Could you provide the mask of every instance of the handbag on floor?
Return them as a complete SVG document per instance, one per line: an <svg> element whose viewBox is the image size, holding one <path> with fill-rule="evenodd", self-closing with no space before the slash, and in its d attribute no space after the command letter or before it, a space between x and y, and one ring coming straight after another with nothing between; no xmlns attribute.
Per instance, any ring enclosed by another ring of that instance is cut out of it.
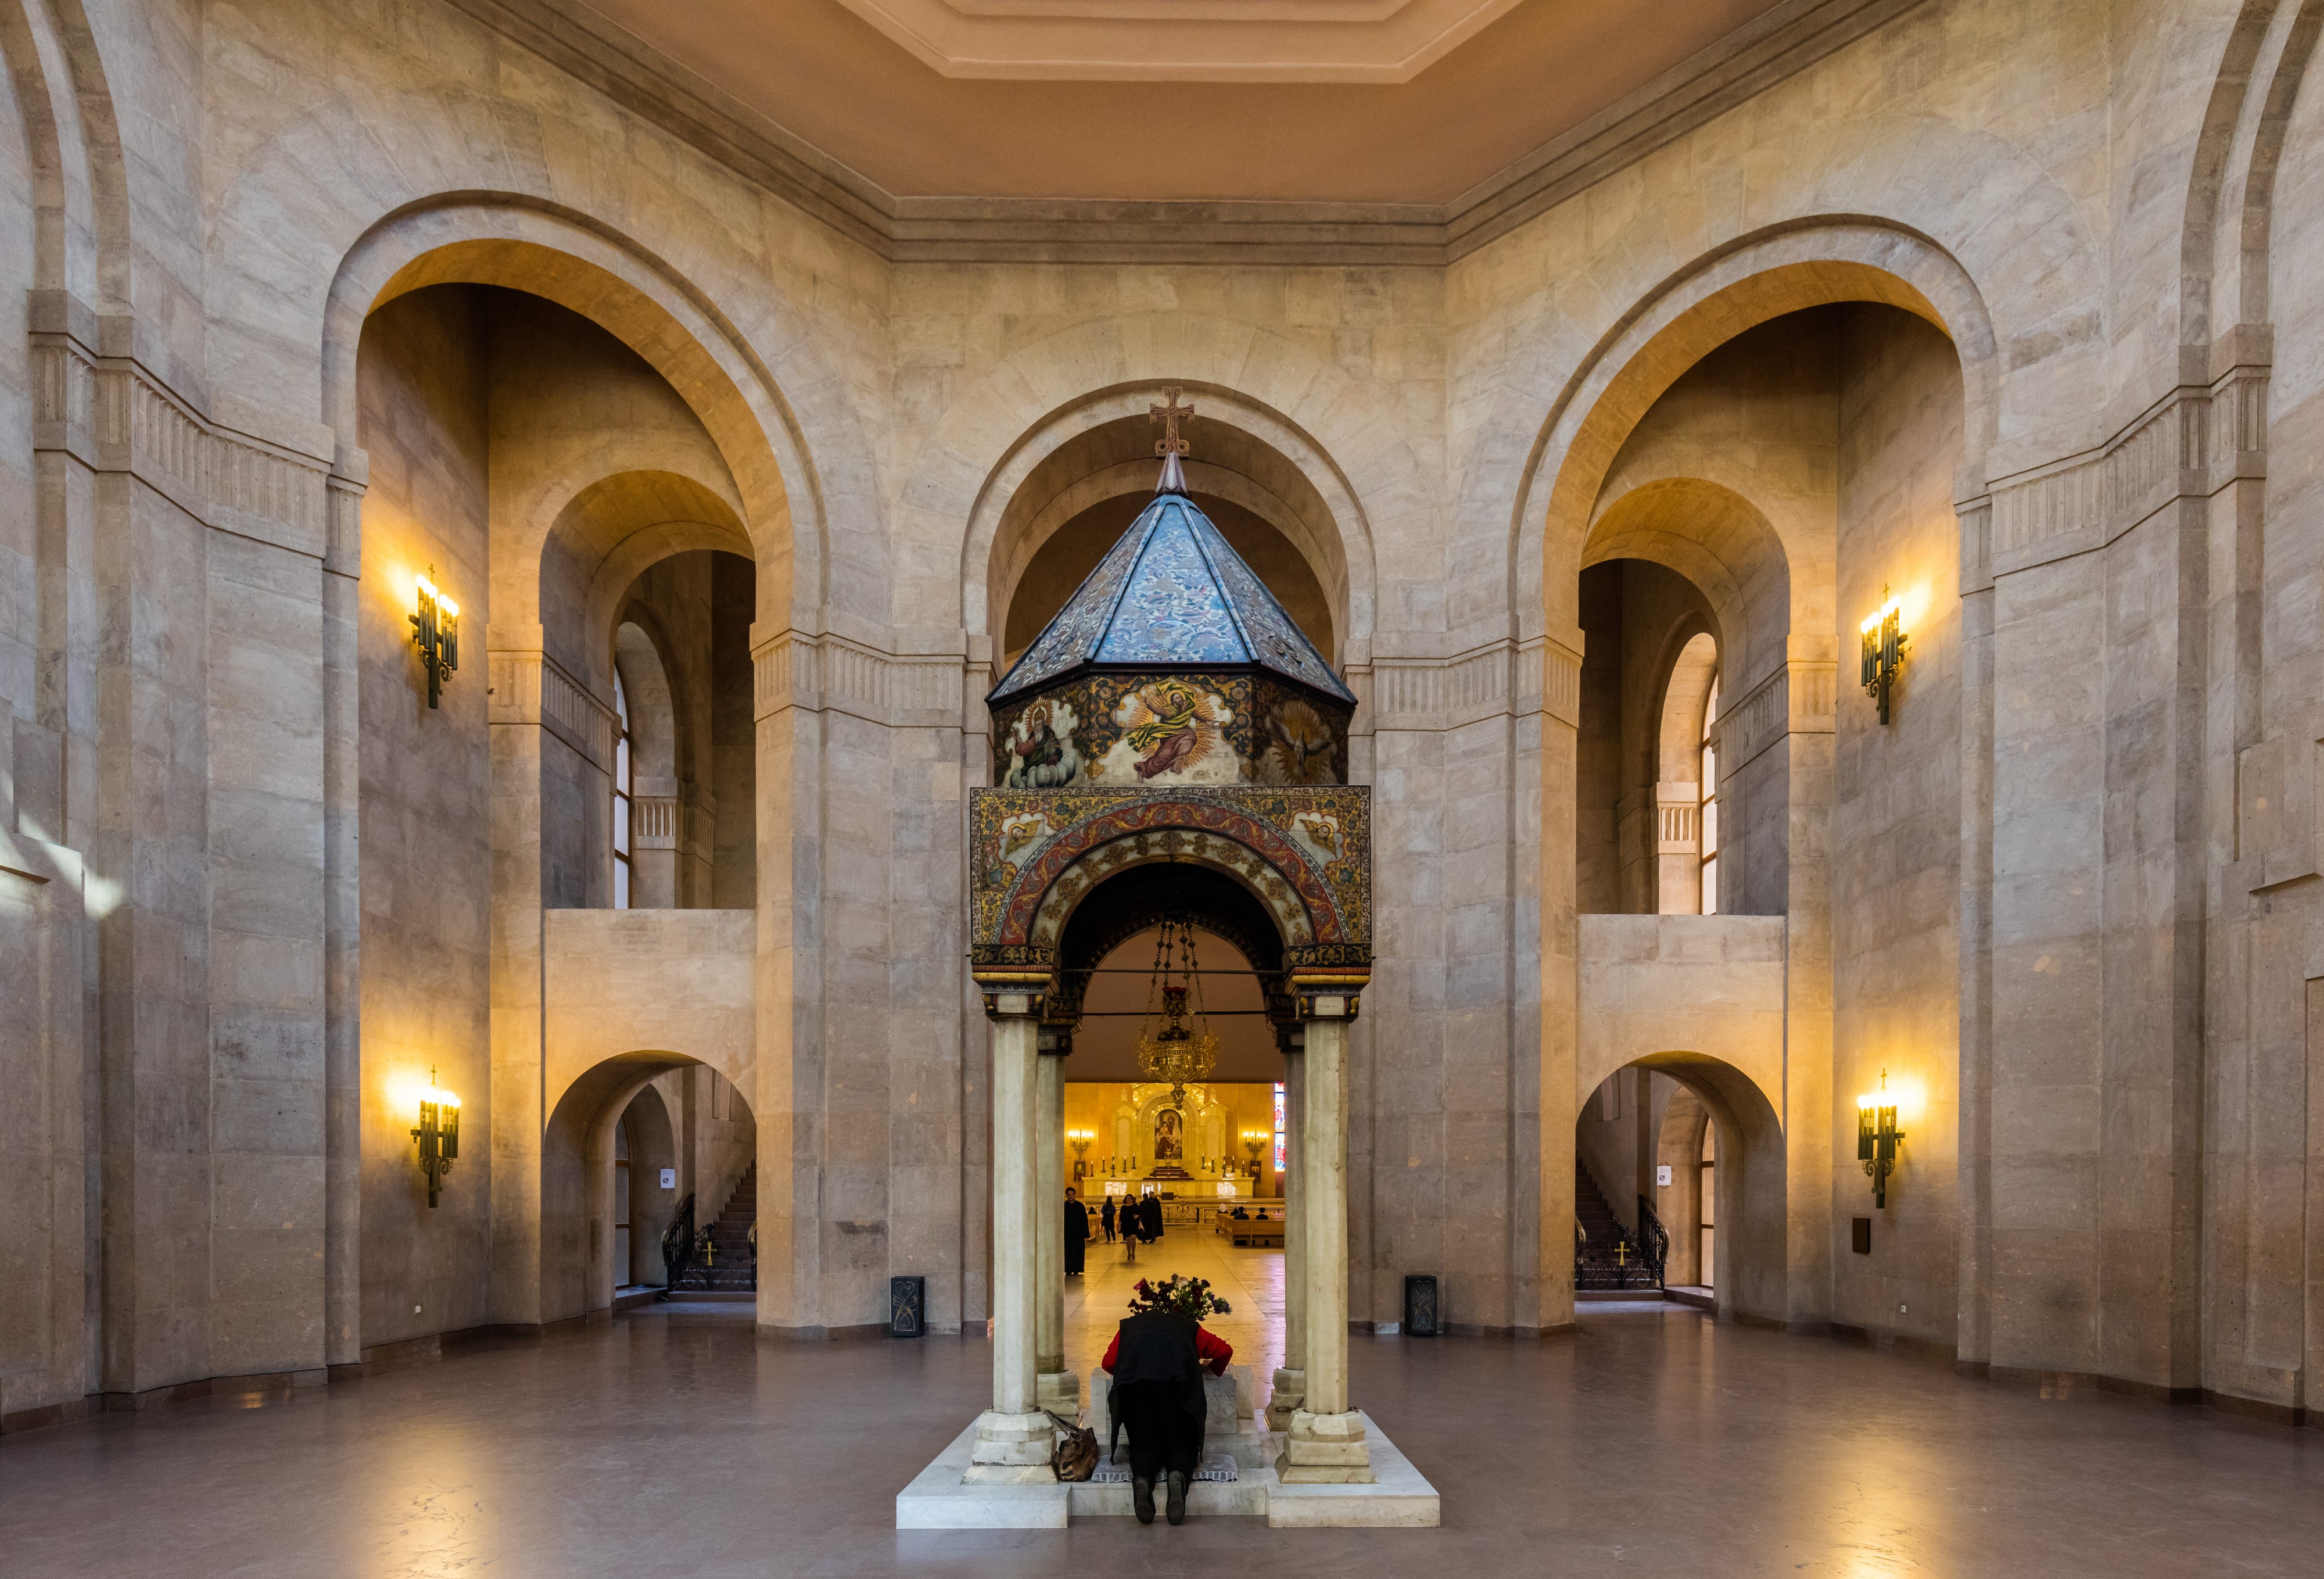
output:
<svg viewBox="0 0 2324 1579"><path fill-rule="evenodd" d="M1098 1447L1093 1430L1086 1427L1069 1424L1051 1411L1045 1410L1057 1427L1058 1436L1053 1448L1051 1465L1059 1482L1081 1482L1089 1480L1097 1467Z"/></svg>

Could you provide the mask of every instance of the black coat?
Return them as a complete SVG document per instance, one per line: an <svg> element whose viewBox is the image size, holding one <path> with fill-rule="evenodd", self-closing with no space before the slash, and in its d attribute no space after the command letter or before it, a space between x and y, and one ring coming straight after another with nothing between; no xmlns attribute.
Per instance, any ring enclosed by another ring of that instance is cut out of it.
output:
<svg viewBox="0 0 2324 1579"><path fill-rule="evenodd" d="M1148 1312L1121 1320L1111 1386L1115 1392L1139 1382L1159 1383L1167 1390L1179 1409L1200 1419L1206 1418L1207 1404L1196 1341L1196 1322L1169 1312ZM1113 1436L1117 1439L1122 1425L1120 1411L1108 1399ZM1113 1460L1113 1441L1109 1441L1105 1458Z"/></svg>
<svg viewBox="0 0 2324 1579"><path fill-rule="evenodd" d="M1067 1243L1086 1242L1090 1237L1089 1216L1086 1206L1078 1200L1069 1200L1065 1205L1065 1233Z"/></svg>
<svg viewBox="0 0 2324 1579"><path fill-rule="evenodd" d="M1144 1237L1149 1243L1162 1236L1164 1230L1162 1205L1158 1196L1148 1196L1143 1197L1138 1209L1139 1221Z"/></svg>

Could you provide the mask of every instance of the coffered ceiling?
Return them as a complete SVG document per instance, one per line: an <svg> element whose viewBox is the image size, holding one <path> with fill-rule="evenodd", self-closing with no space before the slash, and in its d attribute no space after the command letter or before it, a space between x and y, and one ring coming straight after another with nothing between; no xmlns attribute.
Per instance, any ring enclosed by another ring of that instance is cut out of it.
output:
<svg viewBox="0 0 2324 1579"><path fill-rule="evenodd" d="M590 10L744 108L898 199L1247 202L1443 208L1715 48L1770 14L1864 10L1831 0L587 0Z"/></svg>

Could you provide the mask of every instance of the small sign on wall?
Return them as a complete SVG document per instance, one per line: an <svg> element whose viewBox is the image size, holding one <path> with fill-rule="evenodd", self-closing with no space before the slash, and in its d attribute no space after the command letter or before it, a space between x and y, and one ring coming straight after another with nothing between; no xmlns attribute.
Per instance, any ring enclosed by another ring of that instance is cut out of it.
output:
<svg viewBox="0 0 2324 1579"><path fill-rule="evenodd" d="M1656 1169L1656 1183L1658 1187L1666 1187L1673 1184L1674 1177L1672 1165L1659 1165Z"/></svg>
<svg viewBox="0 0 2324 1579"><path fill-rule="evenodd" d="M659 1187L664 1190L675 1190L677 1184L677 1170L673 1168L666 1168L659 1170Z"/></svg>

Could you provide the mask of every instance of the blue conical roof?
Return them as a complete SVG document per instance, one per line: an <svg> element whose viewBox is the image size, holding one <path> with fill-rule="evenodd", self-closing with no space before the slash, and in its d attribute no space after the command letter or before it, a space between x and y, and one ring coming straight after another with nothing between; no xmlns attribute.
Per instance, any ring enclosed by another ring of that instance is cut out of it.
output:
<svg viewBox="0 0 2324 1579"><path fill-rule="evenodd" d="M1209 519L1173 484L1168 469L1160 491L986 699L997 704L1085 665L1149 668L1254 666L1352 705L1352 694Z"/></svg>

